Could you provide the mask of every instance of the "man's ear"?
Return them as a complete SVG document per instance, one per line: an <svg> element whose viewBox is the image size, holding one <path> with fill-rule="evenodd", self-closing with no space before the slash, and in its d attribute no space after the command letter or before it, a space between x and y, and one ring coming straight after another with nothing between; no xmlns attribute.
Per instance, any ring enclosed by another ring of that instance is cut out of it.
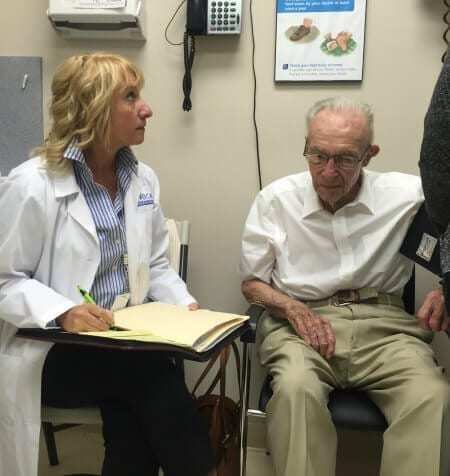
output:
<svg viewBox="0 0 450 476"><path fill-rule="evenodd" d="M363 166L365 166L369 164L370 160L378 154L380 150L380 148L379 146L374 144L375 145L371 145L371 146L367 152L366 155L365 159L363 161Z"/></svg>

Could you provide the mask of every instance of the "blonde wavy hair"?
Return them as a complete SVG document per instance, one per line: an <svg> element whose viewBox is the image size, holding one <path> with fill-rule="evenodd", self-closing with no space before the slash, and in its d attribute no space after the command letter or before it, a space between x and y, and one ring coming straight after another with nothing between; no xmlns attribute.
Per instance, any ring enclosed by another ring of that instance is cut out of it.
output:
<svg viewBox="0 0 450 476"><path fill-rule="evenodd" d="M48 167L55 170L65 168L69 162L63 158L63 152L73 139L77 139L77 146L84 151L94 142L101 141L108 148L110 137L111 113L112 97L115 91L125 87L131 81L135 82L139 90L143 87L144 81L143 75L139 68L123 57L119 55L105 53L93 53L73 56L64 61L57 69L54 75L51 87L52 97L50 109L51 129L43 144L35 149L32 154L41 156L45 161Z"/></svg>

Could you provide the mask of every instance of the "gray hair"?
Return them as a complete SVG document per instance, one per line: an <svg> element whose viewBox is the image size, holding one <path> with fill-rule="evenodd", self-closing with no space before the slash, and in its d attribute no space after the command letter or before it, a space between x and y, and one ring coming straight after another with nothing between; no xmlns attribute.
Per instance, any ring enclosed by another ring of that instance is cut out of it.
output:
<svg viewBox="0 0 450 476"><path fill-rule="evenodd" d="M309 132L311 123L318 113L325 109L329 109L335 111L347 111L349 110L361 113L366 119L369 137L369 143L372 143L374 138L374 116L372 107L367 103L344 97L331 97L316 102L308 111L306 117L306 122L308 134Z"/></svg>

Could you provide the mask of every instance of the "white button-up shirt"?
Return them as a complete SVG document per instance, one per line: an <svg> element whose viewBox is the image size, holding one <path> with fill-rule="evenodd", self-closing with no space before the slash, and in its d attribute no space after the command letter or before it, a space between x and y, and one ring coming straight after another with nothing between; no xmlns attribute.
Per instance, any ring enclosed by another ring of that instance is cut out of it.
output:
<svg viewBox="0 0 450 476"><path fill-rule="evenodd" d="M399 249L414 216L424 199L419 177L398 173L379 173L363 170L362 186L356 199L332 214L324 209L314 189L309 172L288 176L272 183L259 193L251 209L244 229L240 270L242 279L247 280L257 278L300 300L316 300L331 296L339 290L373 287L384 293L400 294L412 271L413 263L399 253Z"/></svg>

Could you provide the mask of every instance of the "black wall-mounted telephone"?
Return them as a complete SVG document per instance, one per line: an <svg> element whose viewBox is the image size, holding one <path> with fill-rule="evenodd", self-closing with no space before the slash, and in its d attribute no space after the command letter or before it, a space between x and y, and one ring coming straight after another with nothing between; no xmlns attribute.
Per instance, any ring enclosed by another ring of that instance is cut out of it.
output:
<svg viewBox="0 0 450 476"><path fill-rule="evenodd" d="M209 35L238 34L241 32L242 0L187 0L187 23L186 27L188 32L193 35Z"/></svg>
<svg viewBox="0 0 450 476"><path fill-rule="evenodd" d="M203 35L233 35L240 34L241 30L242 8L242 0L187 0L187 16L186 29L184 37L184 54L185 74L183 78L183 90L184 94L183 111L190 111L192 107L192 103L190 98L192 86L191 70L193 66L195 54L195 37Z"/></svg>

